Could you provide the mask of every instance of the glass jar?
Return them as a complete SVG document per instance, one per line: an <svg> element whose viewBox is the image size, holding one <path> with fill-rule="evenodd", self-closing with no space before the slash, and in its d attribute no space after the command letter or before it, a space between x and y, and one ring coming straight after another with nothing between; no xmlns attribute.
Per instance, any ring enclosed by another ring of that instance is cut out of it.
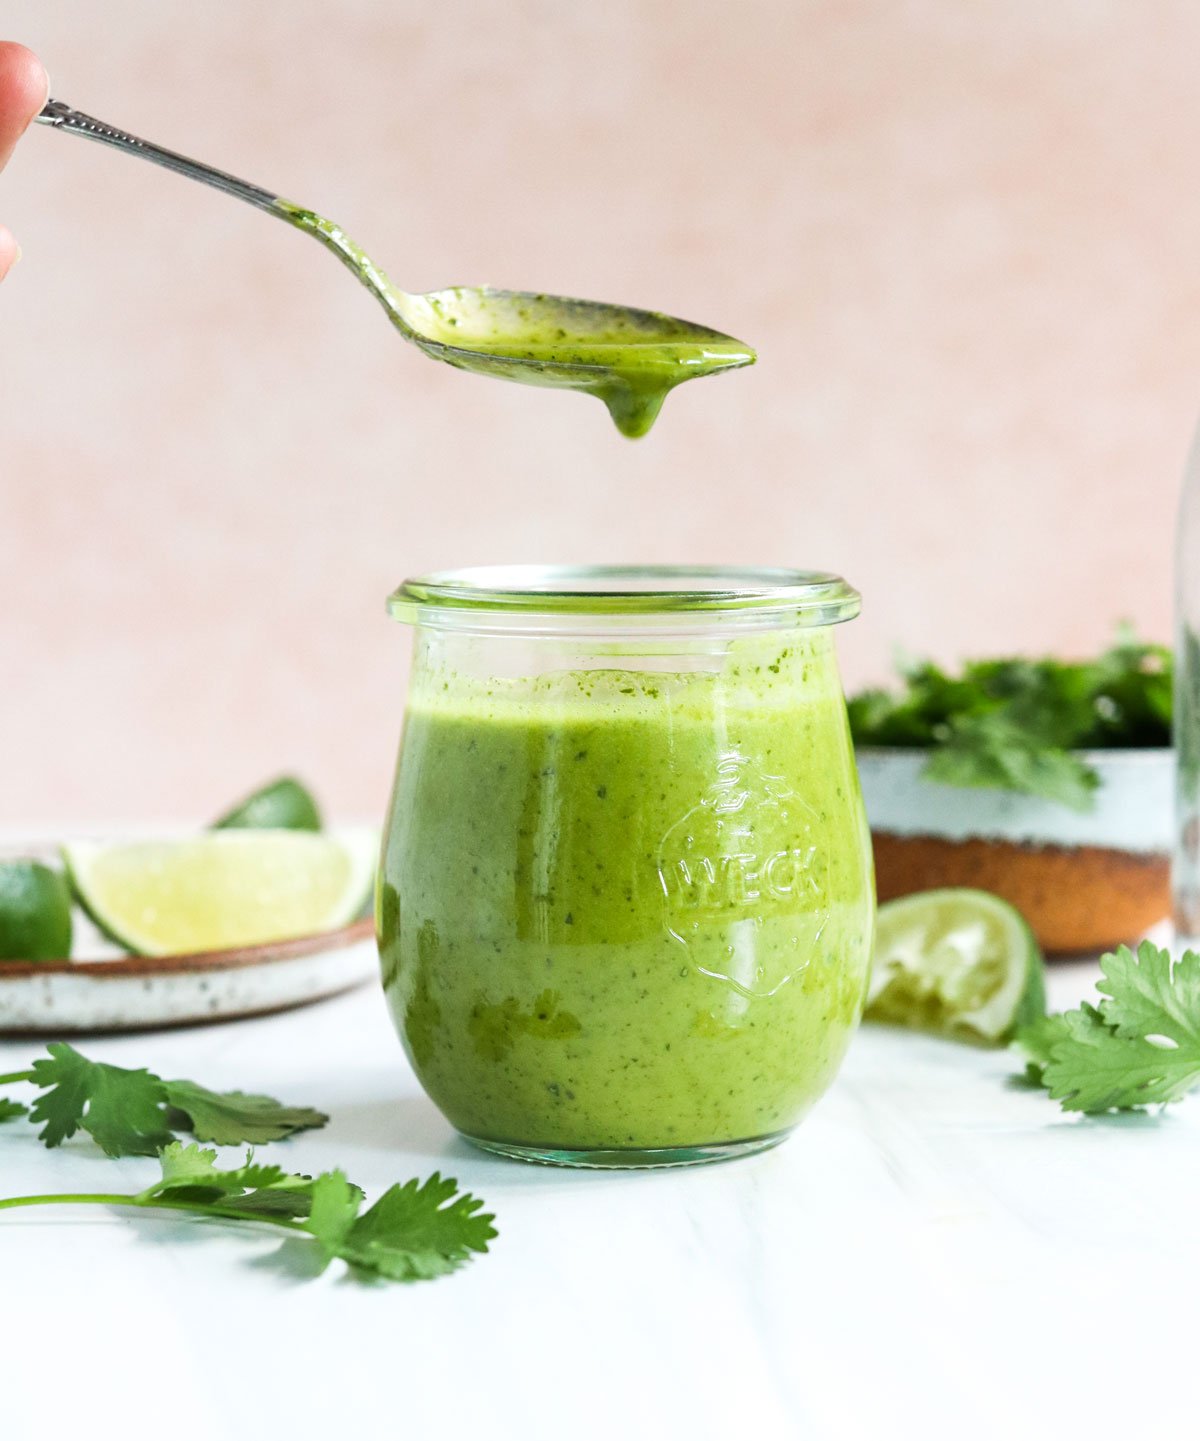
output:
<svg viewBox="0 0 1200 1441"><path fill-rule="evenodd" d="M391 615L416 626L414 668L376 895L383 987L416 1076L448 1120L470 1141L510 1156L569 1165L646 1166L714 1160L779 1142L831 1083L862 1010L871 954L874 902L870 846L829 627L858 613L859 595L836 576L794 571L496 567L442 573L406 582L389 600Z"/></svg>
<svg viewBox="0 0 1200 1441"><path fill-rule="evenodd" d="M1171 878L1174 943L1179 950L1200 949L1200 427L1192 442L1185 470L1175 537L1175 634L1172 735L1175 754L1175 823Z"/></svg>

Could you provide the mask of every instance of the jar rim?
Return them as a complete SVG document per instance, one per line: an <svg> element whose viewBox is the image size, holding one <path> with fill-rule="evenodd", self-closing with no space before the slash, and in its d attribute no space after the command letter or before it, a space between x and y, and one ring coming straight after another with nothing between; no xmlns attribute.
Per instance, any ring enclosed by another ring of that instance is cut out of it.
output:
<svg viewBox="0 0 1200 1441"><path fill-rule="evenodd" d="M861 595L841 577L830 572L771 567L652 565L549 565L505 564L443 570L405 580L387 600L390 616L408 623L443 625L470 624L488 618L596 619L641 617L668 621L734 615L815 626L834 624L853 618L860 611Z"/></svg>

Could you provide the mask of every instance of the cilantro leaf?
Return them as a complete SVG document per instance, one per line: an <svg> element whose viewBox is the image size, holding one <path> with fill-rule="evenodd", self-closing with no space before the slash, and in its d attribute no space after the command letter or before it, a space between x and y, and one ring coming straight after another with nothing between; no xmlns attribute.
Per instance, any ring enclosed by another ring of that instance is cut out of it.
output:
<svg viewBox="0 0 1200 1441"><path fill-rule="evenodd" d="M234 1172L221 1173L216 1166L217 1152L197 1145L173 1142L164 1148L159 1157L162 1170L162 1178L144 1194L156 1193L188 1186L205 1186L219 1193L231 1188L235 1183L230 1179Z"/></svg>
<svg viewBox="0 0 1200 1441"><path fill-rule="evenodd" d="M995 788L1042 797L1081 811L1090 808L1098 781L1097 773L1077 756L1057 746L1047 744L1003 712L996 712L951 720L945 742L931 751L923 772L929 779L956 786Z"/></svg>
<svg viewBox="0 0 1200 1441"><path fill-rule="evenodd" d="M358 1216L363 1193L352 1185L342 1171L334 1170L318 1177L314 1183L311 1198L311 1207L306 1229L314 1236L323 1256L325 1266L339 1253Z"/></svg>
<svg viewBox="0 0 1200 1441"><path fill-rule="evenodd" d="M34 1084L44 1089L32 1106L31 1119L44 1125L39 1135L48 1147L57 1147L81 1128L87 1131L108 1155L153 1155L173 1139L163 1108L165 1093L162 1081L147 1070L128 1070L88 1060L67 1043L49 1044L50 1059L37 1059L31 1068Z"/></svg>
<svg viewBox="0 0 1200 1441"><path fill-rule="evenodd" d="M1094 663L1094 717L1091 732L1079 743L1094 746L1118 745L1156 746L1169 744L1173 705L1173 656L1167 647L1140 643L1127 625L1118 629L1117 642Z"/></svg>
<svg viewBox="0 0 1200 1441"><path fill-rule="evenodd" d="M111 1156L155 1154L174 1139L174 1132L191 1132L200 1140L220 1145L263 1144L325 1125L328 1116L312 1108L286 1106L268 1096L239 1092L217 1093L189 1080L166 1081L146 1069L133 1070L89 1060L67 1043L57 1042L48 1047L49 1057L36 1060L28 1073L17 1073L6 1080L28 1080L44 1092L33 1103L30 1119L42 1125L40 1137L48 1147L57 1147L83 1129ZM0 1100L0 1122L25 1112L17 1103Z"/></svg>
<svg viewBox="0 0 1200 1441"><path fill-rule="evenodd" d="M1123 1110L1180 1100L1200 1079L1200 1056L1161 1046L1145 1039L1118 1036L1095 1010L1081 1010L1067 1015L1068 1037L1054 1046L1051 1059L1043 1071L1043 1081L1051 1098L1060 1101L1064 1110L1096 1114L1111 1110Z"/></svg>
<svg viewBox="0 0 1200 1441"><path fill-rule="evenodd" d="M329 1117L316 1109L287 1107L270 1097L236 1091L218 1094L189 1080L164 1082L174 1129L189 1131L200 1140L220 1145L263 1144L283 1139L299 1131L324 1127Z"/></svg>
<svg viewBox="0 0 1200 1441"><path fill-rule="evenodd" d="M435 1173L421 1185L415 1180L389 1188L362 1216L351 1219L340 1173L322 1179L319 1210L315 1205L306 1227L316 1236L327 1257L337 1255L356 1269L395 1281L429 1279L456 1270L474 1253L486 1253L488 1241L496 1236L490 1214L479 1215L483 1202L468 1194L457 1194L457 1182Z"/></svg>
<svg viewBox="0 0 1200 1441"><path fill-rule="evenodd" d="M174 1142L165 1148L161 1156L163 1177L139 1195L139 1205L163 1200L192 1208L219 1207L222 1214L298 1217L307 1216L310 1210L313 1183L310 1177L288 1174L280 1166L255 1164L252 1153L248 1153L245 1165L224 1171L216 1167L216 1151Z"/></svg>
<svg viewBox="0 0 1200 1441"><path fill-rule="evenodd" d="M142 1194L155 1196L185 1191L202 1192L213 1197L273 1186L285 1182L310 1184L309 1178L292 1176L277 1165L256 1164L250 1151L243 1166L223 1170L217 1167L217 1151L196 1145L173 1142L161 1152L162 1178Z"/></svg>
<svg viewBox="0 0 1200 1441"><path fill-rule="evenodd" d="M496 1235L491 1214L481 1214L482 1200L458 1192L456 1181L438 1176L391 1187L363 1214L364 1193L338 1169L313 1178L255 1162L251 1151L243 1165L222 1170L215 1151L197 1145L172 1142L161 1151L161 1177L140 1193L120 1197L106 1193L0 1198L0 1212L10 1207L64 1203L159 1209L282 1229L312 1251L322 1271L333 1258L342 1258L358 1278L408 1282L447 1274L486 1249Z"/></svg>
<svg viewBox="0 0 1200 1441"><path fill-rule="evenodd" d="M1050 1062L1054 1045L1068 1037L1069 1030L1063 1014L1051 1013L1039 1017L1030 1023L1020 1028L1014 1042L1025 1052L1029 1059L1030 1076L1041 1085L1045 1066Z"/></svg>
<svg viewBox="0 0 1200 1441"><path fill-rule="evenodd" d="M1190 951L1173 963L1169 953L1144 940L1135 955L1126 945L1101 959L1102 976L1096 988L1108 998L1100 1004L1106 1021L1122 1037L1162 1036L1180 1048L1190 1048L1200 1055L1200 956Z"/></svg>
<svg viewBox="0 0 1200 1441"><path fill-rule="evenodd" d="M0 1098L0 1124L28 1113L28 1108L22 1104L5 1098Z"/></svg>
<svg viewBox="0 0 1200 1441"><path fill-rule="evenodd" d="M1094 1114L1177 1101L1200 1083L1200 956L1188 951L1174 964L1168 952L1144 941L1136 954L1127 947L1101 957L1100 1001L1037 1022L1018 1033L1018 1043L1032 1058L1031 1070L1064 1110Z"/></svg>

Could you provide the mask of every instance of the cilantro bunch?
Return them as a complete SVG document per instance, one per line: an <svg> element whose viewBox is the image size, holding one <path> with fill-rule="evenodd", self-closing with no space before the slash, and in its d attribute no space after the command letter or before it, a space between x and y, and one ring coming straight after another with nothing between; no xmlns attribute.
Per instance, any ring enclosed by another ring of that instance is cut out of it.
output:
<svg viewBox="0 0 1200 1441"><path fill-rule="evenodd" d="M1092 661L1018 658L967 661L956 675L926 660L902 666L903 689L895 694L879 689L863 691L849 700L850 728L856 744L926 748L931 752L923 773L930 779L957 786L997 788L1045 798L1084 811L1091 805L1099 777L1076 751L1090 749L1168 746L1171 740L1172 662L1168 648L1140 642L1123 630L1114 645Z"/></svg>
<svg viewBox="0 0 1200 1441"><path fill-rule="evenodd" d="M1200 1083L1200 955L1187 950L1177 961L1147 940L1135 952L1125 946L1101 958L1100 1000L1063 1013L1049 1015L1018 1031L1016 1042L1030 1059L1026 1075L1031 1082L1044 1086L1064 1110L1095 1114L1177 1101Z"/></svg>

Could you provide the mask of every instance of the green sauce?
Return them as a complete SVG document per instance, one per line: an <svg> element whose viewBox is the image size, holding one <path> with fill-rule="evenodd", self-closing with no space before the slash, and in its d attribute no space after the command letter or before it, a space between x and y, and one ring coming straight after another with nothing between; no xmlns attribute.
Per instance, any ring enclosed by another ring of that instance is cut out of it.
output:
<svg viewBox="0 0 1200 1441"><path fill-rule="evenodd" d="M720 332L655 312L521 292L459 287L417 296L398 289L340 227L312 212L279 200L274 209L284 220L318 239L338 257L378 299L403 335L433 358L474 373L544 387L577 390L601 398L621 433L636 438L649 431L669 390L687 380L754 363L754 350Z"/></svg>
<svg viewBox="0 0 1200 1441"><path fill-rule="evenodd" d="M816 630L785 642L740 644L721 673L561 672L518 682L470 680L432 667L419 669L411 695L382 871L378 920L385 989L397 1025L422 1084L453 1124L470 1137L566 1150L685 1148L776 1135L791 1127L830 1083L860 1014L868 972L872 918L870 851L829 636Z"/></svg>

